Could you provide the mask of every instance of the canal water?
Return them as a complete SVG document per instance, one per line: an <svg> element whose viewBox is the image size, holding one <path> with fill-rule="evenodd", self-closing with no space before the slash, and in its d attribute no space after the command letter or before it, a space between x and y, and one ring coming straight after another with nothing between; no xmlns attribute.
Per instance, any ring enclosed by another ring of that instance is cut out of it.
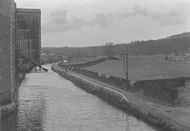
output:
<svg viewBox="0 0 190 131"><path fill-rule="evenodd" d="M21 86L19 91L18 106L18 111L10 115L2 120L2 131L156 131L156 129L139 120L134 117L119 110L106 103L95 96L87 93L74 85L73 83L61 77L55 73L49 70L49 73L31 73L26 76L26 79ZM50 69L50 66L47 67Z"/></svg>

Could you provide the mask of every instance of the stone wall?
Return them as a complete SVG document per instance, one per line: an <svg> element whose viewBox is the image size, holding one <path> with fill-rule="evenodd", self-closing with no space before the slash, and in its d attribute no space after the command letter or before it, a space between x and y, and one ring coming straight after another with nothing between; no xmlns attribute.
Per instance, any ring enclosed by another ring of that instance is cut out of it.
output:
<svg viewBox="0 0 190 131"><path fill-rule="evenodd" d="M102 74L96 72L90 71L83 69L78 68L74 68L74 71L78 73L80 73L87 76L91 77L106 83L109 84L111 84L116 87L124 90L130 89L129 84L129 82L125 79L113 76Z"/></svg>
<svg viewBox="0 0 190 131"><path fill-rule="evenodd" d="M75 68L72 70L76 72L96 79L101 81L112 85L123 90L131 91L135 92L136 91L142 91L144 95L155 100L168 104L175 105L183 104L184 101L188 102L189 96L187 99L187 95L184 95L184 89L186 89L188 84L189 78L182 77L180 78L174 78L162 79L150 80L136 81L132 82L130 81L126 81L126 79L121 78L98 73L96 72L90 71L83 69L79 68Z"/></svg>
<svg viewBox="0 0 190 131"><path fill-rule="evenodd" d="M73 63L60 63L59 66L68 67L66 66L71 66L79 68L80 66L80 68L83 67L91 66L97 64L98 64L106 60L106 58L102 57L104 58L100 58L92 61L87 62Z"/></svg>
<svg viewBox="0 0 190 131"><path fill-rule="evenodd" d="M150 80L138 81L133 84L132 88L135 88L137 90L142 90L144 91L144 95L153 98L155 98L161 101L172 104L177 105L175 104L180 104L179 101L181 94L182 92L183 94L183 89L185 88L185 84L188 78L171 78L167 79L162 79Z"/></svg>

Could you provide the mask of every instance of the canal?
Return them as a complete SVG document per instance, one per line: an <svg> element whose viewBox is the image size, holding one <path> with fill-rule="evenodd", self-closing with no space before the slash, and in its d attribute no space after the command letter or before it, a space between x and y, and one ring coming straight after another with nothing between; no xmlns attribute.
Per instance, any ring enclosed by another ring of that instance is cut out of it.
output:
<svg viewBox="0 0 190 131"><path fill-rule="evenodd" d="M137 119L131 115L118 110L95 96L87 93L74 85L73 83L61 77L54 72L50 71L50 66L46 66L49 68L49 73L31 73L27 75L25 80L22 84L19 91L18 104L18 111L12 114L7 117L3 118L1 125L2 127L1 131L157 131L156 129L148 125L142 121Z"/></svg>

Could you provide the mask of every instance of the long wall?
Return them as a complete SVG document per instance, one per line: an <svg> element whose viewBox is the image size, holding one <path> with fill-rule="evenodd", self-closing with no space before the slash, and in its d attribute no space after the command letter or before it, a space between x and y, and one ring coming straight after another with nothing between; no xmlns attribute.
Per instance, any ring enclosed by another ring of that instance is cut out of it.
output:
<svg viewBox="0 0 190 131"><path fill-rule="evenodd" d="M174 78L162 79L150 80L138 81L133 84L132 88L135 88L137 90L142 90L144 91L144 95L149 97L154 98L161 101L172 104L172 105L176 105L183 104L182 101L183 103L182 99L187 99L183 97L184 91L184 90L189 87L186 86L186 82L189 81L189 78L182 77L180 78Z"/></svg>
<svg viewBox="0 0 190 131"><path fill-rule="evenodd" d="M91 66L97 64L98 64L105 61L107 59L104 57L100 58L99 58L92 61L83 62L75 63L59 63L60 66L66 67L70 66L79 68L84 67Z"/></svg>
<svg viewBox="0 0 190 131"><path fill-rule="evenodd" d="M190 78L180 77L182 78L175 78L161 79L151 80L137 81L133 82L129 81L127 83L126 79L120 78L113 76L109 76L104 74L100 74L96 72L94 72L79 68L74 68L73 71L77 72L90 77L97 79L101 81L112 85L123 90L134 91L143 91L144 95L153 99L167 104L178 105L182 105L185 103L183 102L190 103L190 98L185 95L186 91L189 91L190 89L188 85L188 83L190 80Z"/></svg>

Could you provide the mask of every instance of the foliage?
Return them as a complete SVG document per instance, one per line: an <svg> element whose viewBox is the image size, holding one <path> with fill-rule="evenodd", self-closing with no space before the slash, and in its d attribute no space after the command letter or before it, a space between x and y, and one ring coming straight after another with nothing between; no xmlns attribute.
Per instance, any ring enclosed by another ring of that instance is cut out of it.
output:
<svg viewBox="0 0 190 131"><path fill-rule="evenodd" d="M129 55L147 55L166 54L174 53L177 55L188 53L190 52L190 32L188 33L189 32L185 33L174 35L163 39L143 41L134 41L127 44L129 44L128 47ZM42 52L46 51L50 53L54 53L58 56L63 56L71 59L74 58L81 57L85 57L104 56L102 55L110 56L124 54L126 45L125 43L115 44L114 46L114 44L110 42L111 43L107 43L103 46L82 47L71 47L51 48L42 48Z"/></svg>
<svg viewBox="0 0 190 131"><path fill-rule="evenodd" d="M108 58L113 56L114 54L114 46L112 42L108 42L110 43L106 43L104 47L103 53L107 58L108 56Z"/></svg>

